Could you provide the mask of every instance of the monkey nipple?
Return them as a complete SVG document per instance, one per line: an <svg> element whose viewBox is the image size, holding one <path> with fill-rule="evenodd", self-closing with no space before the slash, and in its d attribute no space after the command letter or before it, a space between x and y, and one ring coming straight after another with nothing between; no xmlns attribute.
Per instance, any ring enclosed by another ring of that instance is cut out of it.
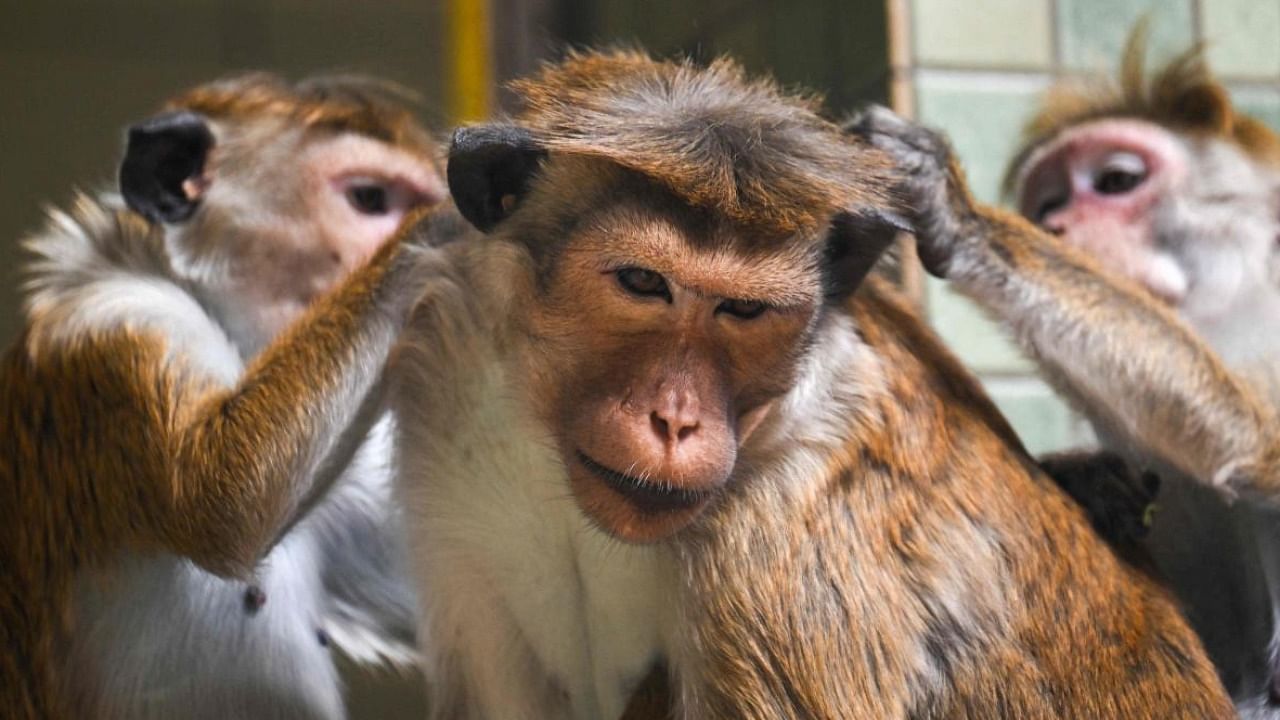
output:
<svg viewBox="0 0 1280 720"><path fill-rule="evenodd" d="M243 604L246 613L251 615L255 614L265 605L267 598L265 591L260 586L254 585L249 585L246 589L243 596Z"/></svg>

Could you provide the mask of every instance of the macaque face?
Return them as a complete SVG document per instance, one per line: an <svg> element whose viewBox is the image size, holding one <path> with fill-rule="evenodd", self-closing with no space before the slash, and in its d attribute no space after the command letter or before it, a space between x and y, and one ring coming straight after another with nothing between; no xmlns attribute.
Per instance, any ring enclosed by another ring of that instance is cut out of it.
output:
<svg viewBox="0 0 1280 720"><path fill-rule="evenodd" d="M1105 119L1075 126L1032 153L1019 174L1016 189L1019 211L1037 224L1095 256L1105 267L1135 281L1191 319L1209 324L1244 300L1252 289L1266 286L1280 233L1280 193L1275 174L1252 161L1239 147L1219 138L1180 135L1151 122L1134 119Z"/></svg>
<svg viewBox="0 0 1280 720"><path fill-rule="evenodd" d="M185 248L193 265L219 268L227 274L219 278L222 315L234 334L253 346L267 341L296 318L308 305L367 259L396 229L411 209L441 202L447 193L433 158L350 132L279 127L268 121L246 126L214 125L217 141L210 154L203 177L189 191L199 195L200 207L181 237L204 238L204 245Z"/></svg>
<svg viewBox="0 0 1280 720"><path fill-rule="evenodd" d="M822 295L816 259L800 251L745 254L738 250L733 233L697 220L624 205L601 211L578 226L560 254L532 323L534 336L545 345L549 392L541 402L548 426L555 429L575 500L596 526L631 543L657 541L687 526L731 479L740 448L779 396L790 388Z"/></svg>

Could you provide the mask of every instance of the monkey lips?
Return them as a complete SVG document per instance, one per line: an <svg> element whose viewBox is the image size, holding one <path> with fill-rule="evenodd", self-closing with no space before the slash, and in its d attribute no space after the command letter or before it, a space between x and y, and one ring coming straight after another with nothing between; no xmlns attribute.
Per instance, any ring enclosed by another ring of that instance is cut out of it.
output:
<svg viewBox="0 0 1280 720"><path fill-rule="evenodd" d="M612 468L594 459L581 450L577 450L575 460L569 467L570 484L575 498L589 519L604 531L624 541L639 543L656 542L682 529L695 519L722 484L723 480L700 485L678 483L648 474L644 477L630 475Z"/></svg>

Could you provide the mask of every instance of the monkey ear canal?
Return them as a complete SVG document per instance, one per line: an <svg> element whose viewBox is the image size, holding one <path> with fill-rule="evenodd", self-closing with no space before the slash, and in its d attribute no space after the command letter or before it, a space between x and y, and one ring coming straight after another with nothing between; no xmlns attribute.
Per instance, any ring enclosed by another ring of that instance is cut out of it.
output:
<svg viewBox="0 0 1280 720"><path fill-rule="evenodd" d="M899 231L912 232L913 228L907 219L887 208L864 208L855 211L840 213L833 219L826 242L824 262L827 281L827 297L832 298L844 297L856 291L886 250L891 246Z"/></svg>
<svg viewBox="0 0 1280 720"><path fill-rule="evenodd" d="M514 211L547 152L536 143L528 129L511 125L489 124L461 128L455 131L450 145L447 172L450 192L460 213L478 229L487 233Z"/></svg>
<svg viewBox="0 0 1280 720"><path fill-rule="evenodd" d="M155 222L180 222L189 218L198 206L201 182L207 156L214 143L214 137L205 118L195 113L183 111L161 115L129 128L127 146L119 171L120 190L129 208Z"/></svg>

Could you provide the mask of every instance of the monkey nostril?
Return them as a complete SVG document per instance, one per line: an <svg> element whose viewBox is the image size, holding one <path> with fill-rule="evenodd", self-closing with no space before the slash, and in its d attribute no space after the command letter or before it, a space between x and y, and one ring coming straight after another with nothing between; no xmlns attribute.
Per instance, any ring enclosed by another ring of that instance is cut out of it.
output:
<svg viewBox="0 0 1280 720"><path fill-rule="evenodd" d="M650 413L651 428L666 443L678 443L686 440L698 430L699 422L688 422L677 420L673 422L665 418L656 411Z"/></svg>
<svg viewBox="0 0 1280 720"><path fill-rule="evenodd" d="M650 413L651 425L654 431L664 442L670 438L670 427L667 421L660 416L656 411Z"/></svg>

